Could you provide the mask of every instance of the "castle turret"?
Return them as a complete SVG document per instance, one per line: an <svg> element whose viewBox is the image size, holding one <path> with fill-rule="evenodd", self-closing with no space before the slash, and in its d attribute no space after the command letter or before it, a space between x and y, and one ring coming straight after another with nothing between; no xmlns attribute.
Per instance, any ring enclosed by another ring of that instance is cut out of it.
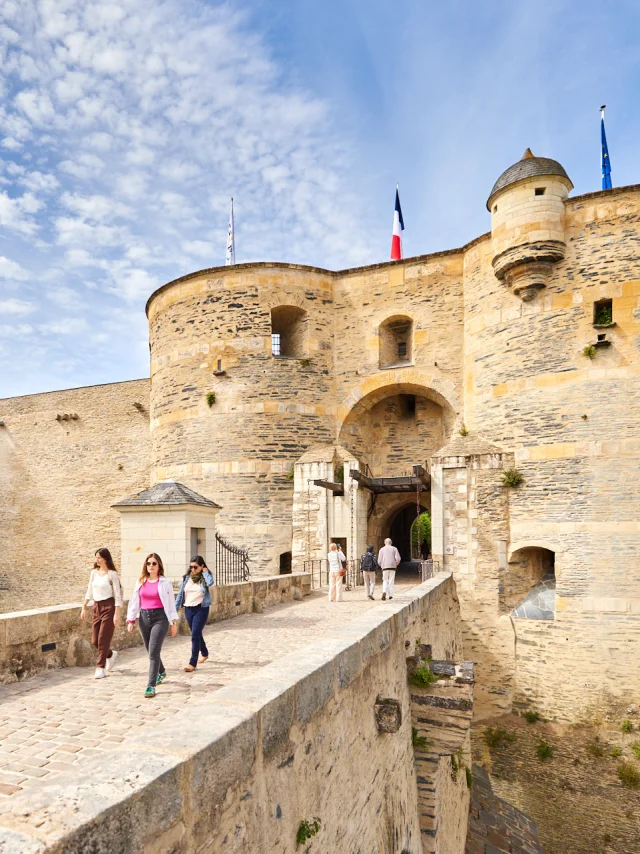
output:
<svg viewBox="0 0 640 854"><path fill-rule="evenodd" d="M498 279L505 282L523 301L531 301L540 289L545 288L553 264L565 257L565 218L564 203L573 185L561 164L552 159L534 156L528 148L522 159L507 169L495 183L487 203L492 219L493 268Z"/></svg>

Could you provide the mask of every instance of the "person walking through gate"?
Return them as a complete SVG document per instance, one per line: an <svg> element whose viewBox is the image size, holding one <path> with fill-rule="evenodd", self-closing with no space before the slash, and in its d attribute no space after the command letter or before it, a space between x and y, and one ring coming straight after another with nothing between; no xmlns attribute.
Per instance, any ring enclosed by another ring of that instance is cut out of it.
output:
<svg viewBox="0 0 640 854"><path fill-rule="evenodd" d="M394 585L396 569L402 559L396 547L393 547L391 538L386 538L384 546L380 550L378 556L378 562L382 570L383 576L383 585L382 600L386 599L388 593L389 599L393 599L394 589Z"/></svg>
<svg viewBox="0 0 640 854"><path fill-rule="evenodd" d="M191 657L188 665L183 668L187 672L194 672L198 664L204 664L208 658L208 651L203 636L203 631L208 619L211 602L209 587L214 584L214 580L203 558L198 555L191 559L189 569L183 578L179 592L176 599L176 610L179 611L184 605L185 615L192 637Z"/></svg>
<svg viewBox="0 0 640 854"><path fill-rule="evenodd" d="M127 630L133 632L136 619L140 618L139 629L149 656L149 668L148 683L144 696L148 698L154 697L156 693L156 686L162 683L166 677L166 671L161 659L161 648L167 633L176 636L178 628L178 615L176 610L172 582L164 576L164 568L161 558L155 553L150 553L145 560L141 575L129 602L127 617Z"/></svg>
<svg viewBox="0 0 640 854"><path fill-rule="evenodd" d="M346 561L346 557L342 551L335 543L331 543L327 557L329 566L329 593L328 595L329 601L343 601L342 596L342 579L345 572L343 568L343 562Z"/></svg>
<svg viewBox="0 0 640 854"><path fill-rule="evenodd" d="M365 592L369 599L374 600L374 591L375 585L376 571L379 567L377 559L374 553L374 545L368 545L366 553L362 555L360 562L360 568L363 574Z"/></svg>
<svg viewBox="0 0 640 854"><path fill-rule="evenodd" d="M93 599L92 626L92 645L99 651L94 678L104 678L113 667L118 653L110 648L115 628L120 622L121 609L123 602L119 577L109 550L101 547L95 553L95 563L90 575L89 583L80 615L82 621L86 621L86 611L88 603Z"/></svg>

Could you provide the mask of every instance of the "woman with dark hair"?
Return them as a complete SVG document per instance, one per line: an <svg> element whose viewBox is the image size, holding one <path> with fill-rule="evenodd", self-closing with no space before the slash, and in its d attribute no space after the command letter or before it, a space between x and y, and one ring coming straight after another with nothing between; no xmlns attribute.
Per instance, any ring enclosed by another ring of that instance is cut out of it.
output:
<svg viewBox="0 0 640 854"><path fill-rule="evenodd" d="M120 615L123 602L119 578L111 555L108 549L100 548L95 553L94 567L91 572L85 599L81 609L81 620L86 621L86 610L89 602L93 600L92 625L92 645L99 651L94 678L104 678L113 667L118 653L110 648L115 628L120 622Z"/></svg>
<svg viewBox="0 0 640 854"><path fill-rule="evenodd" d="M214 580L203 558L198 555L191 559L189 569L184 576L176 601L176 608L178 612L184 604L186 619L192 635L192 644L191 657L188 665L183 668L187 672L194 672L198 663L202 664L206 662L208 655L207 647L203 637L203 631L208 619L211 602L209 586L213 585Z"/></svg>
<svg viewBox="0 0 640 854"><path fill-rule="evenodd" d="M149 656L149 668L148 683L144 696L148 698L154 697L156 686L162 683L166 677L166 671L161 659L161 648L168 631L174 637L178 629L178 616L175 606L172 583L164 575L164 569L162 561L158 554L152 553L145 559L140 577L129 601L127 617L127 630L133 632L136 619L140 618L139 629Z"/></svg>

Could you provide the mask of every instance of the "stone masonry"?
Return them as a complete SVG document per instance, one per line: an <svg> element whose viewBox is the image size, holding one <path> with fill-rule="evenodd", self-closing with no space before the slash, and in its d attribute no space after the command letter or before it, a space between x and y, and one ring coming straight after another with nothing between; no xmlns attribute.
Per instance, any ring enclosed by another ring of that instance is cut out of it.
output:
<svg viewBox="0 0 640 854"><path fill-rule="evenodd" d="M640 535L640 496L636 487L640 451L640 185L571 197L572 182L560 163L528 152L501 175L488 196L492 230L459 249L337 272L289 264L253 263L193 272L163 286L147 301L151 352L151 387L144 381L0 401L0 495L0 591L6 609L46 604L81 590L96 545L117 546L117 524L110 504L142 488L172 477L220 505L217 527L232 543L249 549L255 574L275 573L295 551L294 569L303 569L306 541L321 555L328 544L319 531L342 530L351 557L368 540L378 546L397 515L417 500L409 494L381 495L375 504L361 487L321 498L293 478L296 465L310 451L342 449L375 477L404 474L417 463L429 469L434 556L455 574L464 622L465 656L477 664L476 714L481 717L529 706L565 720L583 720L638 699L640 673L628 663L640 658L640 581L637 570ZM505 605L514 590L526 597L524 579L514 577L523 549L551 555L556 590L554 619L532 620L511 616ZM512 488L504 486L504 475L515 469L522 482ZM273 355L272 333L280 334L284 356ZM393 349L402 336L411 336L392 363ZM56 421L56 415L78 414L78 420ZM305 512L317 527L305 532ZM603 299L610 314L597 314ZM47 534L44 550L36 533Z"/></svg>

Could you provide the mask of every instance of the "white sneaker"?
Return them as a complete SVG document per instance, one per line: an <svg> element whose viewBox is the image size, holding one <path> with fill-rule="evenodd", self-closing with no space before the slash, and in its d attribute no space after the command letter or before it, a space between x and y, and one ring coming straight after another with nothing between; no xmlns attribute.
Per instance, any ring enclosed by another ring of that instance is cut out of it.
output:
<svg viewBox="0 0 640 854"><path fill-rule="evenodd" d="M110 658L107 658L106 663L106 672L108 673L114 668L117 656L118 656L118 652L112 649L112 654Z"/></svg>
<svg viewBox="0 0 640 854"><path fill-rule="evenodd" d="M104 668L96 668L95 675L94 673L94 678L97 679L105 678L106 674Z"/></svg>

